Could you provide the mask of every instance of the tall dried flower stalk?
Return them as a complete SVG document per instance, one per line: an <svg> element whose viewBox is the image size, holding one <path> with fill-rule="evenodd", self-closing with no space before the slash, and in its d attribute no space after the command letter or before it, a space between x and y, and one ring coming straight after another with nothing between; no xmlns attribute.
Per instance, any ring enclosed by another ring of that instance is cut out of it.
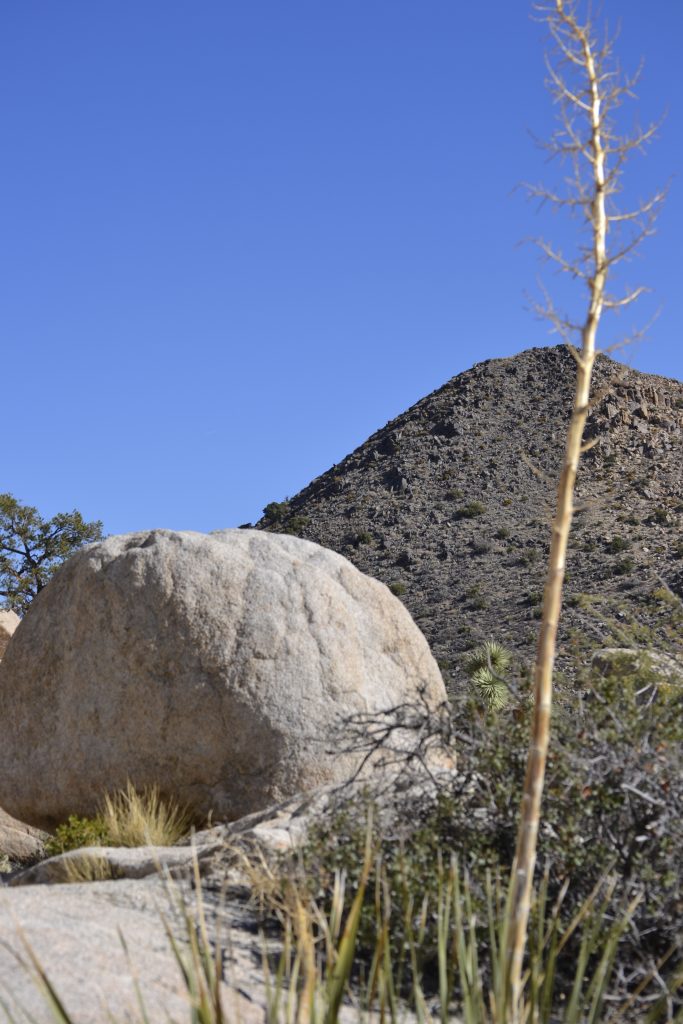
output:
<svg viewBox="0 0 683 1024"><path fill-rule="evenodd" d="M627 307L646 290L639 286L618 297L606 292L607 279L614 265L628 257L643 239L652 233L654 219L665 194L661 192L630 210L620 211L616 202L623 165L630 154L641 149L653 138L657 124L628 137L616 133L612 114L624 99L631 96L640 71L631 80L621 75L613 55L613 38L600 43L590 18L579 20L579 0L557 0L534 8L548 28L554 43L554 55L546 58L549 88L559 108L559 128L545 146L550 156L567 162L572 169L563 193L540 186L528 186L530 195L578 214L591 239L573 259L567 259L559 249L540 239L541 250L560 270L585 283L588 290L588 305L583 324L559 313L549 299L540 311L565 340L576 363L576 388L559 483L534 671L535 705L512 878L507 948L507 1020L517 1023L521 1018L522 976L550 728L553 672L568 540L572 521L574 492L580 456L587 448L582 439L590 404L591 381L596 353L596 337L603 311Z"/></svg>

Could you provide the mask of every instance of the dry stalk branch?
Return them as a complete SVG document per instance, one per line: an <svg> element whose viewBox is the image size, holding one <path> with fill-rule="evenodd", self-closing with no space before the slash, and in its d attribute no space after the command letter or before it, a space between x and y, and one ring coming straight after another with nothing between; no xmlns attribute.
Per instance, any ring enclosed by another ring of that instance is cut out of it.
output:
<svg viewBox="0 0 683 1024"><path fill-rule="evenodd" d="M522 1020L523 968L545 773L549 744L553 673L568 541L574 510L574 492L580 456L596 441L583 442L584 427L592 405L591 384L596 354L596 338L603 311L628 307L646 290L642 287L630 288L621 299L606 294L606 281L613 265L628 257L651 231L665 192L659 192L635 209L620 214L612 198L618 193L621 170L630 152L641 150L655 135L657 124L631 137L616 135L610 115L632 92L641 70L629 79L622 76L613 58L613 39L599 43L590 18L579 20L579 0L557 0L535 8L538 18L546 24L556 48L554 58L547 58L548 88L558 104L560 127L544 147L552 158L571 159L574 174L567 181L568 195L536 185L527 190L530 196L581 216L590 236L590 247L578 249L575 259L569 259L545 241L538 242L543 255L589 288L585 320L579 326L557 312L549 297L537 310L566 341L576 364L576 387L558 488L534 672L534 712L511 887L507 942L506 1022L517 1024ZM633 233L608 249L608 232L634 224ZM569 341L578 334L580 346Z"/></svg>

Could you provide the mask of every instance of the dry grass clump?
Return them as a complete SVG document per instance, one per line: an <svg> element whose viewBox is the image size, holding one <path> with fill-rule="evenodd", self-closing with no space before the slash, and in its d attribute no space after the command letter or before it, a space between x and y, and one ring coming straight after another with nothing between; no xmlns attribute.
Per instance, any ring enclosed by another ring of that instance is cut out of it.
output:
<svg viewBox="0 0 683 1024"><path fill-rule="evenodd" d="M71 884L85 883L109 880L113 878L112 868L107 858L96 854L86 853L67 859L64 866L66 883Z"/></svg>
<svg viewBox="0 0 683 1024"><path fill-rule="evenodd" d="M187 834L191 825L191 818L187 810L162 798L158 786L151 786L139 792L129 780L125 789L111 795L106 795L102 803L101 818L109 841L107 845L133 847L144 845L172 846Z"/></svg>
<svg viewBox="0 0 683 1024"><path fill-rule="evenodd" d="M72 850L93 846L112 846L135 847L146 845L171 846L187 835L192 824L191 816L186 809L162 797L157 785L138 791L129 779L125 789L103 797L98 814L91 818L73 815L57 829L45 846L46 856L53 856Z"/></svg>

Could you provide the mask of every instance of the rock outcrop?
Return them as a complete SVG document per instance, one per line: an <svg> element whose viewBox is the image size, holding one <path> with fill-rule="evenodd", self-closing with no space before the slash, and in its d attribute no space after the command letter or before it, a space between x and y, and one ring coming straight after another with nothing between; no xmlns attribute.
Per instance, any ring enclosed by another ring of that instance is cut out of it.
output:
<svg viewBox="0 0 683 1024"><path fill-rule="evenodd" d="M153 1022L190 1020L192 1004L166 933L164 918L169 921L184 952L183 939L187 937L174 911L175 897L158 878L84 884L31 886L3 892L0 902L0 993L16 1020L30 1019L37 1024L54 1024L55 1014L29 963L27 943L55 988L70 1018L82 1024L101 1024L106 1020L141 1021L139 992L144 1000L145 1018ZM231 898L221 919L220 942L229 934L230 950L225 980L220 987L225 1019L250 1024L262 1024L267 1018L267 991L260 959L259 941L247 910L243 885L241 901ZM194 899L189 892L184 894L191 912Z"/></svg>
<svg viewBox="0 0 683 1024"><path fill-rule="evenodd" d="M210 535L159 530L109 538L74 555L38 596L0 667L0 803L19 818L48 829L74 813L92 815L104 792L124 787L128 778L138 787L154 784L202 817L212 811L216 820L232 820L300 792L346 778L361 756L340 752L338 729L348 716L380 712L419 697L435 708L446 698L441 675L425 640L402 605L383 585L363 575L342 556L297 538L233 529Z"/></svg>
<svg viewBox="0 0 683 1024"><path fill-rule="evenodd" d="M21 620L15 612L10 610L0 610L0 660L3 657L10 640L17 628Z"/></svg>
<svg viewBox="0 0 683 1024"><path fill-rule="evenodd" d="M41 856L46 835L40 831L13 818L0 808L0 858L5 857L13 864L19 864L29 863Z"/></svg>

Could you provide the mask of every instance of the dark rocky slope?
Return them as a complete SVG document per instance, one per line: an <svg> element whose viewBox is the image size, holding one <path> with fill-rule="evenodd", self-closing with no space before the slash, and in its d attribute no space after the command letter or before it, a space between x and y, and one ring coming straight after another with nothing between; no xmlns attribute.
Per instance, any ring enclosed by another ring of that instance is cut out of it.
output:
<svg viewBox="0 0 683 1024"><path fill-rule="evenodd" d="M426 635L448 681L456 690L462 677L462 653L485 638L498 638L529 664L533 657L557 475L573 391L574 369L571 353L560 346L528 350L512 358L485 361L457 376L378 431L369 440L286 503L270 506L258 527L293 532L344 554L365 572L387 583L403 600ZM585 436L596 443L582 459L560 637L559 666L571 670L575 654L606 645L655 647L683 657L681 598L683 587L683 383L631 370L602 356L595 367L595 401Z"/></svg>

